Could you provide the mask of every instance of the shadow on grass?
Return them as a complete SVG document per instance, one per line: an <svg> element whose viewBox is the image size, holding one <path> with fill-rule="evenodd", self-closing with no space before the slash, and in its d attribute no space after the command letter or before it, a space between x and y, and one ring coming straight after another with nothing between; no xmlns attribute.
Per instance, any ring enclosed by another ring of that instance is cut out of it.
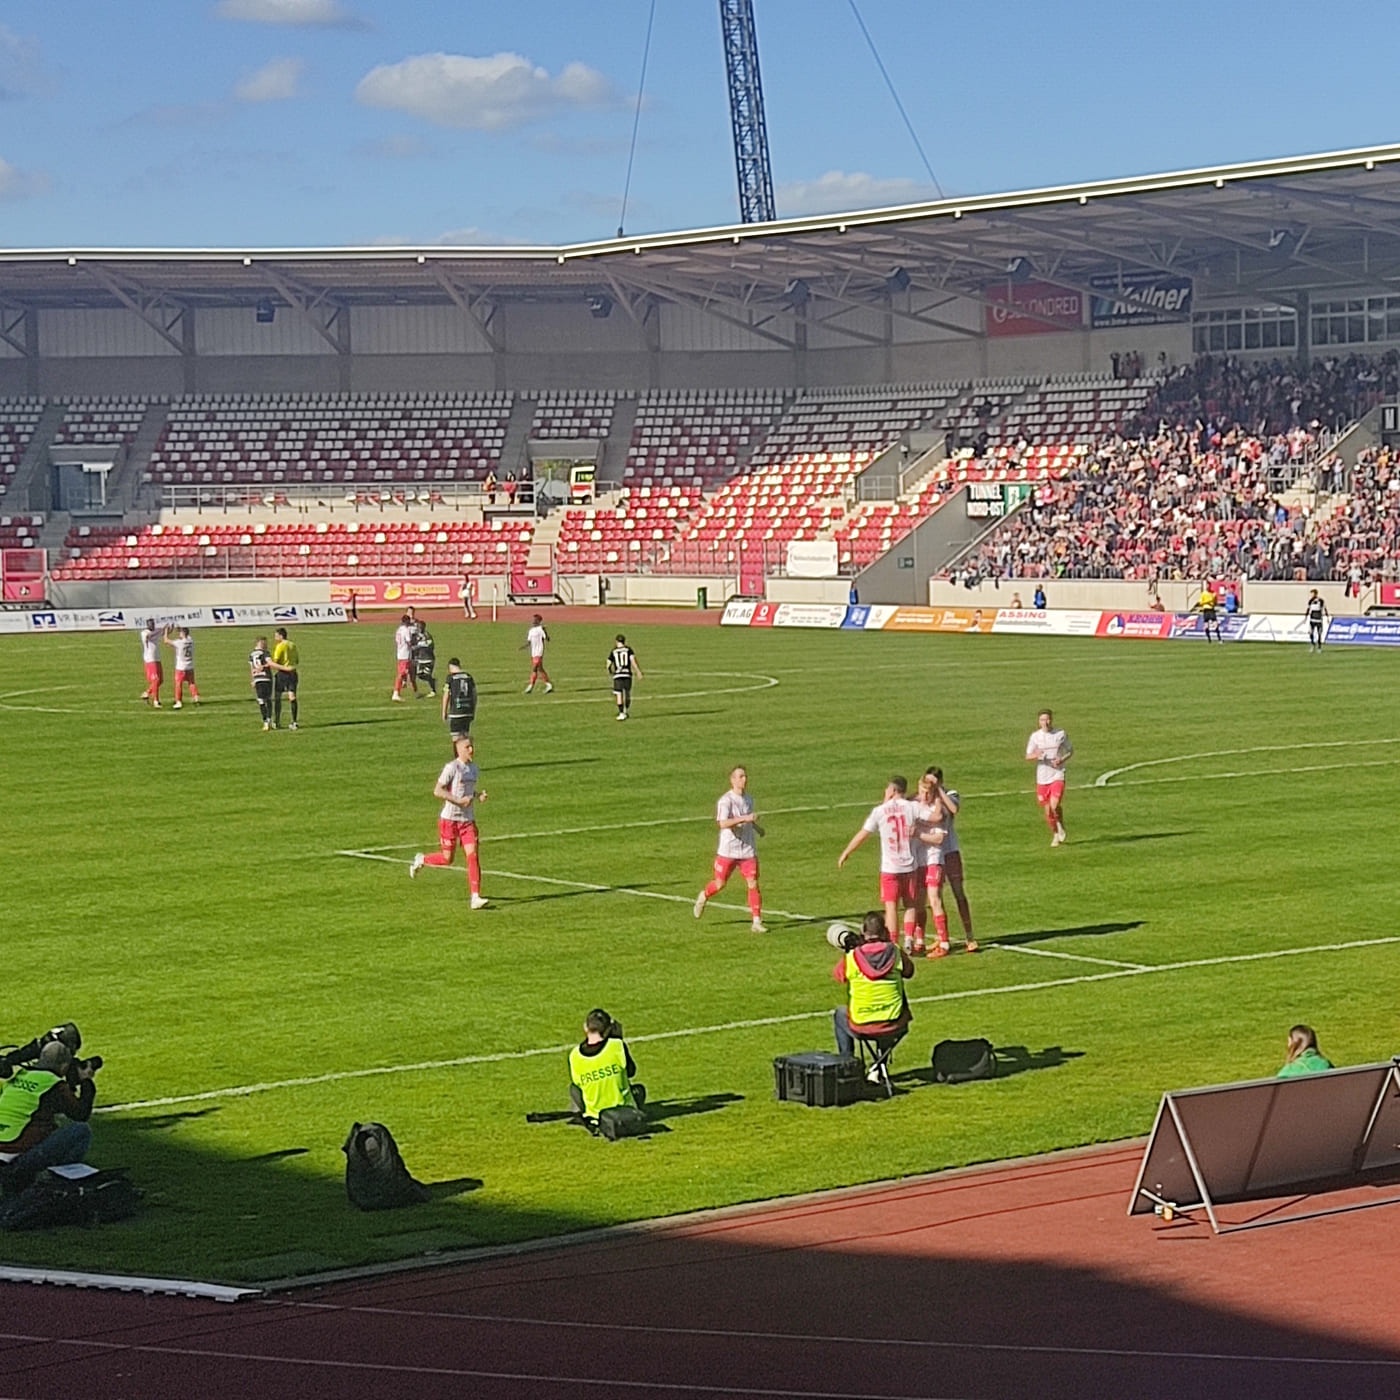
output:
<svg viewBox="0 0 1400 1400"><path fill-rule="evenodd" d="M1002 935L989 942L988 946L1005 945L1018 945L1069 937L1104 936L1134 930L1144 925L1142 920L1109 922L1053 929L1043 929Z"/></svg>
<svg viewBox="0 0 1400 1400"><path fill-rule="evenodd" d="M433 1200L445 1199L469 1193L480 1189L485 1185L481 1178L467 1177L459 1177L425 1184Z"/></svg>
<svg viewBox="0 0 1400 1400"><path fill-rule="evenodd" d="M493 763L489 769L492 774L509 771L518 771L538 769L555 769L565 767L600 763L601 757L577 756L579 757L538 760L501 764Z"/></svg>
<svg viewBox="0 0 1400 1400"><path fill-rule="evenodd" d="M1179 830L1175 831L1142 832L1082 838L1074 841L1076 846L1103 845L1123 845L1167 839L1172 839L1194 835L1193 831Z"/></svg>
<svg viewBox="0 0 1400 1400"><path fill-rule="evenodd" d="M275 1150L244 1159L238 1159L245 1165L271 1164L284 1160L309 1154L310 1149L305 1147L295 1147Z"/></svg>
<svg viewBox="0 0 1400 1400"><path fill-rule="evenodd" d="M317 722L313 721L308 727L321 729L328 728L351 727L390 724L399 722L394 713L385 715L365 718L336 720Z"/></svg>
<svg viewBox="0 0 1400 1400"><path fill-rule="evenodd" d="M645 1111L649 1120L656 1122L717 1111L731 1104L743 1101L744 1095L731 1092L718 1092L687 1099L661 1100L648 1100Z"/></svg>
<svg viewBox="0 0 1400 1400"><path fill-rule="evenodd" d="M185 1121L204 1117L216 1113L220 1110L220 1105L211 1105L202 1108L173 1113L167 1113L134 1122L133 1126L141 1130L149 1131L170 1129Z"/></svg>
<svg viewBox="0 0 1400 1400"><path fill-rule="evenodd" d="M997 1063L995 1079L1002 1079L1026 1072L1058 1067L1084 1056L1085 1052L1066 1050L1059 1046L1052 1046L1033 1052L1023 1045L994 1046ZM891 1082L899 1091L925 1085L957 1089L960 1085L940 1084L935 1078L931 1063L891 1074Z"/></svg>

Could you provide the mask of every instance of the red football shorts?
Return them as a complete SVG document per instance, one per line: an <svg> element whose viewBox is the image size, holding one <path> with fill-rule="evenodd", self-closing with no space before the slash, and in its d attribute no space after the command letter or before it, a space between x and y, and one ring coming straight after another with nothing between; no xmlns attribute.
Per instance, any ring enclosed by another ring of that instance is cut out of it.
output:
<svg viewBox="0 0 1400 1400"><path fill-rule="evenodd" d="M1038 803L1043 806L1048 805L1052 800L1058 803L1063 795L1065 783L1062 778L1048 784L1037 784L1036 794Z"/></svg>
<svg viewBox="0 0 1400 1400"><path fill-rule="evenodd" d="M918 871L913 870L899 873L881 872L880 879L881 898L883 902L901 902L912 906L916 900L918 881Z"/></svg>
<svg viewBox="0 0 1400 1400"><path fill-rule="evenodd" d="M177 670L175 674L176 683L195 686L195 674L193 670Z"/></svg>
<svg viewBox="0 0 1400 1400"><path fill-rule="evenodd" d="M401 682L410 678L412 662L408 660L397 660L397 680Z"/></svg>
<svg viewBox="0 0 1400 1400"><path fill-rule="evenodd" d="M714 859L713 868L715 879L723 884L727 882L736 868L746 881L758 879L758 858L729 858L718 856Z"/></svg>
<svg viewBox="0 0 1400 1400"><path fill-rule="evenodd" d="M147 661L146 666L146 685L159 685L165 678L165 672L159 661Z"/></svg>
<svg viewBox="0 0 1400 1400"><path fill-rule="evenodd" d="M451 857L459 844L465 849L469 846L476 846L478 838L477 829L474 821L465 821L441 817L438 822L440 847L443 854Z"/></svg>
<svg viewBox="0 0 1400 1400"><path fill-rule="evenodd" d="M964 875L960 851L944 854L942 862L937 864L931 863L925 868L925 883L927 888L933 890L940 889L946 878L960 883Z"/></svg>

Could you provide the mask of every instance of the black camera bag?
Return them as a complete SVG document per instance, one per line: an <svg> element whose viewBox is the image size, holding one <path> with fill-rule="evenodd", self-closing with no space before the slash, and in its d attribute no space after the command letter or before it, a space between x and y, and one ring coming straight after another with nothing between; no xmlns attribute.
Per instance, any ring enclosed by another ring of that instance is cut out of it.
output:
<svg viewBox="0 0 1400 1400"><path fill-rule="evenodd" d="M0 1206L0 1229L11 1231L37 1230L69 1225L93 1226L127 1219L138 1212L143 1193L126 1178L124 1168L99 1171L77 1179L58 1176L48 1171L41 1171L32 1184Z"/></svg>
<svg viewBox="0 0 1400 1400"><path fill-rule="evenodd" d="M617 1106L602 1109L598 1116L598 1130L600 1135L610 1141L644 1135L648 1128L648 1121L642 1109L629 1106Z"/></svg>
<svg viewBox="0 0 1400 1400"><path fill-rule="evenodd" d="M398 1208L431 1200L429 1189L410 1175L390 1130L382 1124L355 1122L342 1148L346 1156L346 1190L350 1202L363 1211L373 1211Z"/></svg>
<svg viewBox="0 0 1400 1400"><path fill-rule="evenodd" d="M943 1040L936 1044L932 1052L931 1063L936 1082L953 1084L996 1077L996 1056L991 1042L983 1037L969 1040Z"/></svg>

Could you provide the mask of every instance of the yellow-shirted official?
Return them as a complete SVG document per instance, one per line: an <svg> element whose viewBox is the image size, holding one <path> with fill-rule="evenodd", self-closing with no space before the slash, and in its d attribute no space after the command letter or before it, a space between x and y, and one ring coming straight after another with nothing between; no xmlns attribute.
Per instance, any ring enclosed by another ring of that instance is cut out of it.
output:
<svg viewBox="0 0 1400 1400"><path fill-rule="evenodd" d="M299 711L297 694L298 680L299 652L296 644L291 642L285 628L276 628L274 635L274 643L271 654L271 664L274 676L273 713L272 728L280 728L282 705L284 698L290 703L290 730L298 730L298 715Z"/></svg>

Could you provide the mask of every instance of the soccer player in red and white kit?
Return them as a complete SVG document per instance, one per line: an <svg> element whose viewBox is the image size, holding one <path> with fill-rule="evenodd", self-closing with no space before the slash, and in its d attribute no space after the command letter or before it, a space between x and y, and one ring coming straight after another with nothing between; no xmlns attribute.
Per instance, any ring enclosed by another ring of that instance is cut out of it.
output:
<svg viewBox="0 0 1400 1400"><path fill-rule="evenodd" d="M164 635L164 642L172 647L174 654L175 674L174 687L175 695L173 709L183 708L183 690L188 686L192 702L198 706L200 699L195 678L194 657L194 640L187 626L176 629L167 628Z"/></svg>
<svg viewBox="0 0 1400 1400"><path fill-rule="evenodd" d="M949 954L948 922L942 899L944 887L951 888L965 932L965 948L970 954L979 950L973 935L972 917L964 886L962 857L954 822L960 807L959 793L944 788L942 769L931 765L919 780L918 797L921 813L916 852L921 846L925 853L922 871L924 882L920 907L915 913L915 952L922 941L929 911L934 915L935 943L926 951L929 958L939 958ZM906 912L905 925L906 939L910 931L910 916Z"/></svg>
<svg viewBox="0 0 1400 1400"><path fill-rule="evenodd" d="M530 674L524 693L530 694L541 679L544 683L544 694L552 692L553 686L544 664L544 655L546 646L550 639L540 614L533 614L531 627L527 631L526 640L519 649L529 649L531 660Z"/></svg>
<svg viewBox="0 0 1400 1400"><path fill-rule="evenodd" d="M1059 846L1067 839L1063 822L1062 803L1065 784L1064 768L1074 752L1064 729L1055 727L1052 712L1047 708L1038 714L1038 729L1028 737L1025 760L1036 763L1036 795L1052 833L1051 846Z"/></svg>
<svg viewBox="0 0 1400 1400"><path fill-rule="evenodd" d="M756 838L765 834L755 818L754 798L747 793L747 772L741 765L730 772L730 788L717 800L716 823L719 829L718 852L713 864L713 878L697 896L693 909L694 917L700 918L709 899L721 892L735 869L739 870L746 883L752 931L758 933L767 932L761 917L762 913Z"/></svg>
<svg viewBox="0 0 1400 1400"><path fill-rule="evenodd" d="M164 678L160 650L162 635L157 629L154 619L148 619L140 633L141 646L146 682L146 687L141 699L156 708L161 708L159 693Z"/></svg>
<svg viewBox="0 0 1400 1400"><path fill-rule="evenodd" d="M416 854L410 865L409 875L412 879L423 866L447 867L453 864L456 848L460 845L465 859L470 896L470 906L474 911L483 908L489 903L481 894L481 872L478 854L478 835L475 820L475 803L487 801L487 792L475 790L480 775L474 759L474 743L469 735L460 735L454 738L454 758L441 770L433 795L443 802L438 824L440 845L439 852Z"/></svg>
<svg viewBox="0 0 1400 1400"><path fill-rule="evenodd" d="M842 866L853 852L872 834L879 832L881 847L880 890L885 910L886 926L892 941L899 936L898 907L901 903L908 909L917 907L918 873L912 844L919 817L919 804L907 798L907 781L902 775L893 775L887 785L883 803L875 807L838 858L838 868Z"/></svg>
<svg viewBox="0 0 1400 1400"><path fill-rule="evenodd" d="M403 702L402 690L406 681L410 684L416 697L419 691L413 668L413 651L416 628L413 618L406 612L402 617L394 635L396 659L396 677L391 697L393 701Z"/></svg>

